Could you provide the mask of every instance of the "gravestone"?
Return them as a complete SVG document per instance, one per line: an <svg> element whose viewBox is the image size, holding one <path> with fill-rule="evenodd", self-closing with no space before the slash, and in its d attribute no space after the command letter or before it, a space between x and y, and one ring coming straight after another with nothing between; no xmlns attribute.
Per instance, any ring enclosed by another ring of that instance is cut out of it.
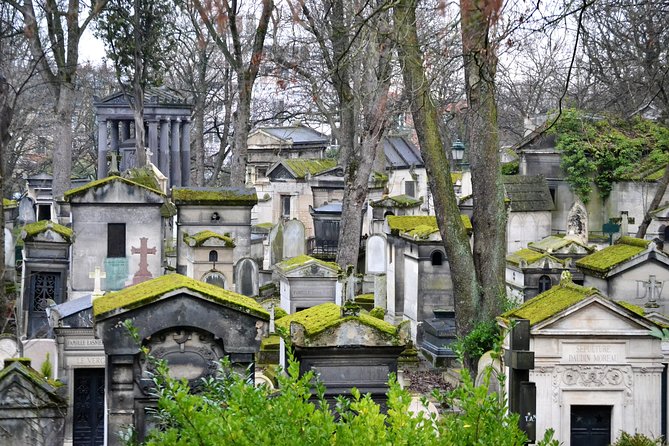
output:
<svg viewBox="0 0 669 446"><path fill-rule="evenodd" d="M284 259L284 254L283 250L284 246L283 239L283 232L284 230L282 222L273 227L269 235L270 267L280 262Z"/></svg>
<svg viewBox="0 0 669 446"><path fill-rule="evenodd" d="M18 220L19 224L27 224L32 223L36 221L36 217L34 207L34 203L33 199L25 195L19 202L19 215Z"/></svg>
<svg viewBox="0 0 669 446"><path fill-rule="evenodd" d="M235 271L235 288L238 293L250 297L258 295L258 290L259 268L255 261L249 258L244 258L237 263Z"/></svg>
<svg viewBox="0 0 669 446"><path fill-rule="evenodd" d="M18 356L19 352L18 344L16 340L13 336L9 335L0 335L0 364L4 364L6 359L14 358Z"/></svg>
<svg viewBox="0 0 669 446"><path fill-rule="evenodd" d="M306 254L305 239L305 229L303 223L298 220L290 220L284 223L283 240L283 258L291 258Z"/></svg>
<svg viewBox="0 0 669 446"><path fill-rule="evenodd" d="M56 445L63 444L64 424L64 419L67 408L66 400L52 383L42 377L40 373L31 367L30 360L25 358L7 359L4 368L0 376L0 443L4 446L47 445Z"/></svg>
<svg viewBox="0 0 669 446"><path fill-rule="evenodd" d="M366 260L366 272L369 274L382 274L386 272L386 238L380 235L372 235L367 239Z"/></svg>
<svg viewBox="0 0 669 446"><path fill-rule="evenodd" d="M338 286L338 276L342 271L336 263L323 261L306 255L303 255L282 261L273 267L279 280L281 306L286 312L291 313L320 304L328 302L337 302Z"/></svg>
<svg viewBox="0 0 669 446"><path fill-rule="evenodd" d="M589 227L587 210L580 200L577 197L569 212L567 218L567 237L578 241L586 245L588 241L588 233Z"/></svg>
<svg viewBox="0 0 669 446"><path fill-rule="evenodd" d="M131 254L139 254L140 258L139 263L139 267L137 271L134 275L132 284L135 285L150 279L153 277L148 268L148 254L156 255L157 251L155 246L152 248L148 248L148 237L140 237L140 248L131 247Z"/></svg>

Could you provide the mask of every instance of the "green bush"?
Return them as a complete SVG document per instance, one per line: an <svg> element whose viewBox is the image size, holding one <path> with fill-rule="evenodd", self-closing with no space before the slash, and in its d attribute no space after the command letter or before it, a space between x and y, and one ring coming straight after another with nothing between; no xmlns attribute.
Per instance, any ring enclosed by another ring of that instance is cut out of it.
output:
<svg viewBox="0 0 669 446"><path fill-rule="evenodd" d="M665 444L662 439L652 439L641 433L636 433L633 435L623 431L618 439L611 446L661 446Z"/></svg>
<svg viewBox="0 0 669 446"><path fill-rule="evenodd" d="M496 341L500 337L499 329L495 321L486 321L477 323L471 332L463 338L459 339L454 344L454 348L459 352L468 356L474 364L486 352L492 349Z"/></svg>

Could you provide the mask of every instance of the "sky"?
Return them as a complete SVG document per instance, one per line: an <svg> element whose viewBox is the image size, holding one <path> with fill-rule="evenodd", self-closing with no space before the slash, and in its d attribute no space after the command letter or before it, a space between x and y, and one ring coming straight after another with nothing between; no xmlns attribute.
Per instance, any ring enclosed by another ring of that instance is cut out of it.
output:
<svg viewBox="0 0 669 446"><path fill-rule="evenodd" d="M84 63L88 62L94 65L100 65L106 53L105 52L104 45L102 41L94 36L90 25L86 29L80 41L79 50L79 63Z"/></svg>

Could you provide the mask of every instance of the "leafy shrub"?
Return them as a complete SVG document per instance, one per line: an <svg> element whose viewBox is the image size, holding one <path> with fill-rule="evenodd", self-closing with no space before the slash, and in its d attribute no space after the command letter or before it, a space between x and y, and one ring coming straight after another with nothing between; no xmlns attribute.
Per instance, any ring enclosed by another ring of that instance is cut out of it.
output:
<svg viewBox="0 0 669 446"><path fill-rule="evenodd" d="M513 161L506 163L502 164L501 169L501 173L504 175L517 175L519 172L519 161L515 160L517 161Z"/></svg>
<svg viewBox="0 0 669 446"><path fill-rule="evenodd" d="M454 348L462 354L468 355L472 362L475 363L486 352L492 349L496 341L499 337L499 329L497 325L494 321L487 321L477 323L472 331L467 335L454 343Z"/></svg>
<svg viewBox="0 0 669 446"><path fill-rule="evenodd" d="M612 446L661 446L665 443L660 439L652 439L641 433L636 433L633 435L623 431L620 436Z"/></svg>

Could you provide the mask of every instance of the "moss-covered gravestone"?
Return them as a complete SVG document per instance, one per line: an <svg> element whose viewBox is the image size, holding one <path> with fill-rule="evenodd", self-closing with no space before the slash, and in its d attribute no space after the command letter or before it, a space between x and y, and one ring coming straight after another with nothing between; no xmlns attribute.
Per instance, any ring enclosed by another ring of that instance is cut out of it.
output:
<svg viewBox="0 0 669 446"><path fill-rule="evenodd" d="M24 358L5 359L5 367L0 372L0 444L5 446L46 445L57 445L62 444L63 440L65 414L67 410L67 402L60 392L58 383L52 380L48 380L30 366L30 359Z"/></svg>
<svg viewBox="0 0 669 446"><path fill-rule="evenodd" d="M258 352L263 335L267 332L269 316L266 310L253 299L177 274L173 274L154 279L96 299L93 305L96 336L102 339L107 359L108 392L107 403L109 410L107 444L111 446L122 444L117 434L126 426L134 426L141 441L151 423L147 409L155 405L153 382L151 378L154 365L140 354L140 346L146 347L150 356L167 362L172 377L187 380L194 389L206 378L215 375L220 358L227 357L235 368L244 373L248 370L253 374L254 354ZM125 323L128 319L137 332L137 336L133 338Z"/></svg>
<svg viewBox="0 0 669 446"><path fill-rule="evenodd" d="M276 322L277 327L284 330L292 343L296 357L300 362L300 374L313 370L326 387L325 397L332 403L337 395L349 395L352 387L357 388L363 394L370 393L374 400L384 405L388 388L387 382L391 373L397 373L398 358L406 345L406 334L402 328L371 316L360 310L357 306L348 304L342 307L332 303L325 303L282 318Z"/></svg>

